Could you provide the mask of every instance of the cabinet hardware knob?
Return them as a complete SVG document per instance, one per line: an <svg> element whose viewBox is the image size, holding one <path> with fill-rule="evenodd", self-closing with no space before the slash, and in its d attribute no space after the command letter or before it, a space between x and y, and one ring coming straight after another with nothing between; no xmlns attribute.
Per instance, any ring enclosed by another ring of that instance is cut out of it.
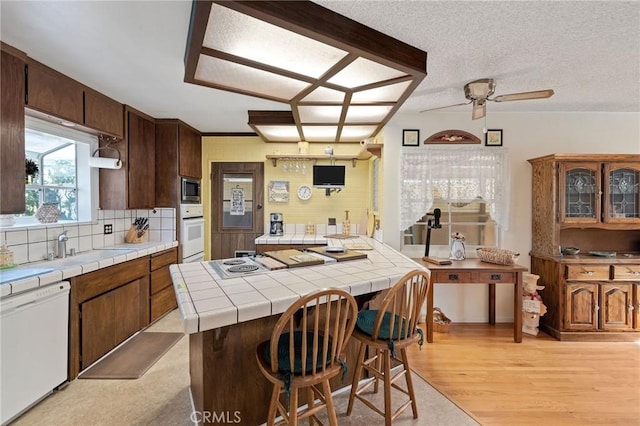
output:
<svg viewBox="0 0 640 426"><path fill-rule="evenodd" d="M628 309L631 313L634 309L634 308L633 304L630 303L628 306Z"/></svg>
<svg viewBox="0 0 640 426"><path fill-rule="evenodd" d="M459 278L458 279L458 274L449 274L449 280L458 280Z"/></svg>
<svg viewBox="0 0 640 426"><path fill-rule="evenodd" d="M599 305L594 305L594 312L595 312L599 311L600 307L599 309Z"/></svg>
<svg viewBox="0 0 640 426"><path fill-rule="evenodd" d="M640 275L640 272L638 271L631 271L631 275L637 276Z"/></svg>
<svg viewBox="0 0 640 426"><path fill-rule="evenodd" d="M583 274L585 274L589 276L595 275L594 274L594 272L592 271L584 271Z"/></svg>

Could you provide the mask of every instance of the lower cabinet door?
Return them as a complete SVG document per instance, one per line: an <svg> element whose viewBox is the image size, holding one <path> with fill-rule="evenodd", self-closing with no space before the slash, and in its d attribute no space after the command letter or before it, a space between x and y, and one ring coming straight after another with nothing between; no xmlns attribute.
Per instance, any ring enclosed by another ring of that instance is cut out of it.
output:
<svg viewBox="0 0 640 426"><path fill-rule="evenodd" d="M173 286L169 286L152 295L151 296L151 314L150 312L151 318L149 319L153 322L167 312L177 307L175 292Z"/></svg>
<svg viewBox="0 0 640 426"><path fill-rule="evenodd" d="M564 322L564 328L568 330L583 331L595 331L598 327L598 313L599 309L598 300L598 283L569 283L566 285L565 304L566 308Z"/></svg>
<svg viewBox="0 0 640 426"><path fill-rule="evenodd" d="M86 368L120 343L139 330L140 280L136 280L87 301L81 304L81 369Z"/></svg>
<svg viewBox="0 0 640 426"><path fill-rule="evenodd" d="M605 330L631 330L633 327L633 284L603 284L601 287L601 299L600 304L601 328Z"/></svg>

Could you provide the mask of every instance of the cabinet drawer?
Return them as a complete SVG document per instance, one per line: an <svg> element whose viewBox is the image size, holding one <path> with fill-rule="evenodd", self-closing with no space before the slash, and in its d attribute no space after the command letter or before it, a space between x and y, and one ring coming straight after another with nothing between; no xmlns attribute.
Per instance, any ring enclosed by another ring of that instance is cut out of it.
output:
<svg viewBox="0 0 640 426"><path fill-rule="evenodd" d="M477 283L515 283L516 279L516 273L506 272L475 272L472 276L472 282Z"/></svg>
<svg viewBox="0 0 640 426"><path fill-rule="evenodd" d="M151 296L150 303L150 321L153 322L154 321L164 314L177 306L174 289L170 286L156 294Z"/></svg>
<svg viewBox="0 0 640 426"><path fill-rule="evenodd" d="M172 287L172 282L168 266L161 269L151 272L150 289L150 294L155 294L167 287Z"/></svg>
<svg viewBox="0 0 640 426"><path fill-rule="evenodd" d="M609 280L609 269L610 271L609 265L566 265L566 280L580 280L582 281L587 280Z"/></svg>
<svg viewBox="0 0 640 426"><path fill-rule="evenodd" d="M613 276L615 280L636 280L640 281L640 265L614 265L613 268L614 271Z"/></svg>
<svg viewBox="0 0 640 426"><path fill-rule="evenodd" d="M159 253L151 255L150 268L151 271L154 271L164 266L165 266L177 263L177 249L173 247L173 249Z"/></svg>
<svg viewBox="0 0 640 426"><path fill-rule="evenodd" d="M452 272L444 271L439 271L435 273L435 278L434 283L467 283L471 282L471 272L460 272L450 271Z"/></svg>

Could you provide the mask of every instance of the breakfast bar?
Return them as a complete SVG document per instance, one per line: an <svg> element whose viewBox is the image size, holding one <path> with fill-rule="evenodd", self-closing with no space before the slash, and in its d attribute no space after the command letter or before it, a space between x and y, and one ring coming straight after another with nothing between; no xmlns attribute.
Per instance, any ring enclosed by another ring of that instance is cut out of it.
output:
<svg viewBox="0 0 640 426"><path fill-rule="evenodd" d="M271 387L259 372L255 353L258 343L269 339L275 323L292 302L313 291L328 287L338 287L348 290L354 297L371 298L378 292L388 289L408 271L426 268L388 246L371 238L359 237L356 242L368 248L365 259L342 261L311 266L242 274L237 277L227 277L209 262L172 265L170 269L185 332L190 335L190 373L192 398L200 421L209 417L228 416L241 419L242 424L260 424L266 420ZM354 370L350 367L343 383L339 376L332 384L332 390L349 384ZM355 351L353 345L348 345L347 362L354 366ZM341 246L342 240L327 239L327 246Z"/></svg>

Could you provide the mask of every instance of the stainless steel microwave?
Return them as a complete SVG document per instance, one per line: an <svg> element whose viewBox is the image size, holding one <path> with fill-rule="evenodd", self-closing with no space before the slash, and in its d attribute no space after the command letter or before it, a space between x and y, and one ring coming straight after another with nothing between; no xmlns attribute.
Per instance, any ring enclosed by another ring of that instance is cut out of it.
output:
<svg viewBox="0 0 640 426"><path fill-rule="evenodd" d="M181 180L181 203L196 204L201 204L201 185L200 180L191 178L186 178L182 177Z"/></svg>

